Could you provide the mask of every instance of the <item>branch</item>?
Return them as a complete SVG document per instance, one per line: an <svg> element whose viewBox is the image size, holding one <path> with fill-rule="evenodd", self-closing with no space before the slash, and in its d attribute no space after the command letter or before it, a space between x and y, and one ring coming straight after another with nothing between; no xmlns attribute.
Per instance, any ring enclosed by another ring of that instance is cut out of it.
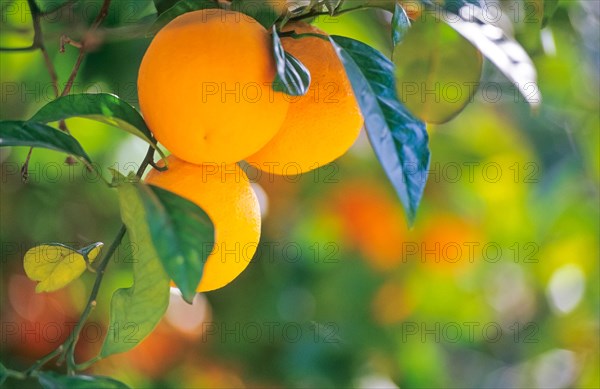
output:
<svg viewBox="0 0 600 389"><path fill-rule="evenodd" d="M55 97L58 97L60 93L58 83L58 78L56 70L51 60L43 40L43 32L41 26L41 20L42 14L37 4L34 0L27 0L32 17L32 21L34 32L33 43L32 41L31 49L40 49L41 52L44 59L45 67L47 68L52 84ZM28 154L24 162L21 170L23 183L28 181L28 167L32 153L34 147L30 147ZM68 129L64 121L62 119L59 123L59 128L63 131L69 133Z"/></svg>
<svg viewBox="0 0 600 389"><path fill-rule="evenodd" d="M72 87L82 62L87 52L88 37L92 35L102 23L108 14L108 11L110 6L111 0L104 0L103 4L96 18L84 37L81 43L81 47L79 49L79 54L74 65L64 89L61 94L61 96L67 95L70 91Z"/></svg>
<svg viewBox="0 0 600 389"><path fill-rule="evenodd" d="M67 366L69 373L73 373L77 368L74 356L75 347L79 339L80 333L89 316L96 305L96 300L103 278L107 266L114 253L120 244L126 232L126 228L123 224L120 229L97 269L96 270L97 275L86 306L76 326L65 343L66 347Z"/></svg>

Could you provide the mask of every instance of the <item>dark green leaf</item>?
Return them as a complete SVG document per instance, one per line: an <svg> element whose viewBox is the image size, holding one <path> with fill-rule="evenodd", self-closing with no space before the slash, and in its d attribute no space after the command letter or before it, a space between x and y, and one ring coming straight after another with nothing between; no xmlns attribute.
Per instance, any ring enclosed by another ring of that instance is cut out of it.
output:
<svg viewBox="0 0 600 389"><path fill-rule="evenodd" d="M130 241L135 249L133 251L133 273L134 279L132 287L115 291L111 301L109 330L100 353L101 357L130 350L151 333L162 317L168 305L170 293L170 279L164 270L152 241L150 229L146 221L147 217L137 184L129 183L122 179L118 189L122 220L126 226Z"/></svg>
<svg viewBox="0 0 600 389"><path fill-rule="evenodd" d="M63 375L50 371L46 371L38 373L38 378L41 385L44 389L79 389L127 389L129 387L123 383L109 377L102 376L80 375L69 376Z"/></svg>
<svg viewBox="0 0 600 389"><path fill-rule="evenodd" d="M398 45L403 39L411 24L407 14L404 8L397 3L396 2L395 6L391 24L392 30L392 41L394 46Z"/></svg>
<svg viewBox="0 0 600 389"><path fill-rule="evenodd" d="M400 198L406 212L409 224L413 223L424 190L430 158L428 143L428 135L425 129L425 124L411 115L398 99L394 76L394 65L382 54L364 43L348 38L332 35L332 42L345 68L364 118L368 136L377 156Z"/></svg>
<svg viewBox="0 0 600 389"><path fill-rule="evenodd" d="M70 135L47 125L41 123L18 121L0 121L0 147L13 146L26 146L44 148L66 153L83 159L90 163L90 159L76 139Z"/></svg>
<svg viewBox="0 0 600 389"><path fill-rule="evenodd" d="M150 28L146 34L147 38L154 35L162 28L175 18L186 13L206 9L213 9L220 8L217 1L213 0L181 0L171 7L162 13Z"/></svg>
<svg viewBox="0 0 600 389"><path fill-rule="evenodd" d="M277 74L273 84L273 90L282 92L292 96L302 96L306 94L310 86L311 78L309 70L297 59L290 54L285 52L278 34L273 27L273 47L277 70Z"/></svg>
<svg viewBox="0 0 600 389"><path fill-rule="evenodd" d="M1 363L0 364L0 385L1 385L5 382L8 377L8 372L5 366Z"/></svg>
<svg viewBox="0 0 600 389"><path fill-rule="evenodd" d="M63 7L68 3L74 1L68 0L35 0L35 1L41 13L51 13L54 11Z"/></svg>
<svg viewBox="0 0 600 389"><path fill-rule="evenodd" d="M559 0L542 0L543 2L543 12L542 27L545 27L553 16L557 9L559 4Z"/></svg>
<svg viewBox="0 0 600 389"><path fill-rule="evenodd" d="M155 6L157 10L158 15L159 15L166 11L177 3L180 0L153 0Z"/></svg>
<svg viewBox="0 0 600 389"><path fill-rule="evenodd" d="M280 12L273 7L273 2L262 0L234 0L231 4L231 10L245 14L253 18L268 30L272 27L280 16Z"/></svg>
<svg viewBox="0 0 600 389"><path fill-rule="evenodd" d="M358 7L373 8L377 8L385 10L389 12L393 13L397 4L398 4L399 0L354 0L352 1L345 1L338 7L338 11L353 9L362 9ZM430 1L428 0L419 0L422 1Z"/></svg>
<svg viewBox="0 0 600 389"><path fill-rule="evenodd" d="M184 299L191 304L202 275L203 267L214 245L214 227L208 215L197 205L173 193L157 187L138 184L138 191L143 202L146 219L154 245L165 270L181 291Z"/></svg>
<svg viewBox="0 0 600 389"><path fill-rule="evenodd" d="M393 60L396 67L398 95L410 111L422 120L431 123L445 123L462 111L467 104L471 102L479 84L483 65L482 56L474 46L449 26L435 19L430 15L426 14L414 22L403 43L394 49Z"/></svg>
<svg viewBox="0 0 600 389"><path fill-rule="evenodd" d="M94 120L120 128L142 139L151 145L156 146L151 133L144 120L137 110L126 102L115 95L104 93L93 94L87 93L75 94L60 97L42 107L29 121L47 123L67 119L73 117L81 117Z"/></svg>
<svg viewBox="0 0 600 389"><path fill-rule="evenodd" d="M455 15L444 9L433 7L436 15L453 28L470 42L504 74L516 87L531 106L536 107L541 104L541 96L537 82L537 73L533 63L526 51L514 40L508 37L500 28L486 23L485 17L481 8L471 5L464 5Z"/></svg>

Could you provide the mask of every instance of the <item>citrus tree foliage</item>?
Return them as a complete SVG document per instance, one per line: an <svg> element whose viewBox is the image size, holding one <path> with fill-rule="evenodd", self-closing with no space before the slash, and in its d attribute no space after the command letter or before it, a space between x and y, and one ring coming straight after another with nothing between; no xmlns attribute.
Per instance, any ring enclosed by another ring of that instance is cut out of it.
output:
<svg viewBox="0 0 600 389"><path fill-rule="evenodd" d="M42 387L125 387L122 383L106 378L78 374L97 360L133 348L151 332L165 312L169 299L170 279L181 291L184 299L191 303L207 257L214 242L214 227L208 215L197 205L171 192L144 184L139 179L149 165L155 166L154 155L165 158L144 119L136 109L117 96L110 94L70 94L68 84L62 94L25 120L0 121L0 147L46 148L74 157L99 174L119 199L123 226L108 248L101 242L82 248L72 247L59 243L49 243L31 248L24 257L25 271L31 279L38 282L36 292L50 292L63 287L88 270L96 273L96 283L80 321L64 344L25 372L13 371L0 364L1 379L37 377ZM302 34L281 31L290 21L311 19L320 15L336 15L371 7L389 15L393 57L389 58L365 43L343 36L319 36L333 45L345 69L364 119L364 125L374 151L404 207L408 224L418 221L418 209L425 187L430 158L426 122L440 123L451 119L463 109L476 91L485 59L507 77L534 108L540 103L535 70L526 52L500 29L487 23L477 0L432 1L420 0L417 12L396 1L354 1L332 0L288 1L284 8L270 7L270 2L241 0L226 1L154 0L155 12L149 17L141 19L137 28L150 38L176 17L188 12L206 9L226 8L243 13L257 20L272 36L272 53L277 69L272 89L294 96L306 94L311 81L310 71L298 59L285 51L281 43L281 35L302 39ZM137 248L133 269L133 284L128 288L114 291L110 309L110 331L97 357L84 363L75 363L74 352L79 333L95 302L102 276L112 256L125 235ZM112 180L92 161L77 139L65 130L63 121L73 117L81 117L106 123L136 136L148 144L148 153L137 172L112 172ZM404 82L415 81L427 88L442 82L454 82L473 86L459 101L450 102L419 99L420 91L407 92ZM28 4L36 34L32 45L22 50L45 49L40 31L41 15L50 12L41 1L28 0ZM38 370L59 355L65 357L69 376ZM105 0L98 16L89 24L90 31L100 28L110 10L110 0ZM544 1L543 19L546 24L556 7L556 1ZM135 326L135 337L125 337L131 326Z"/></svg>

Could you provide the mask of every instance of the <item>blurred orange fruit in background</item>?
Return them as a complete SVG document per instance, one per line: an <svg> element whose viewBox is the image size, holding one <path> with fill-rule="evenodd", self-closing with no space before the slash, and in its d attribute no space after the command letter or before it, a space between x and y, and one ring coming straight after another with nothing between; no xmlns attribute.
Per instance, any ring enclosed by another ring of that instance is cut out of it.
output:
<svg viewBox="0 0 600 389"><path fill-rule="evenodd" d="M354 244L362 253L367 261L375 268L379 270L384 270L392 268L402 262L403 243L407 235L406 223L396 198L381 188L366 182L361 182L344 186L340 192L335 195L332 201L343 220L344 231L350 244Z"/></svg>

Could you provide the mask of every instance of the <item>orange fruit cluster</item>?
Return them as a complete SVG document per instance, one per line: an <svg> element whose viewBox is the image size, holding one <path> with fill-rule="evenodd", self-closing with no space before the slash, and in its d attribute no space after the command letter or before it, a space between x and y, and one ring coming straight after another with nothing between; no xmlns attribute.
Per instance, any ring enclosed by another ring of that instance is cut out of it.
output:
<svg viewBox="0 0 600 389"><path fill-rule="evenodd" d="M215 290L232 281L246 268L258 245L261 224L259 203L248 179L237 163L244 160L261 170L280 175L303 173L331 162L346 152L358 137L363 121L350 84L330 42L313 36L300 38L284 37L281 42L285 50L295 56L309 69L312 79L308 94L295 98L272 90L277 71L270 32L249 16L229 10L211 9L186 13L176 18L158 32L145 54L139 70L138 87L140 107L147 123L157 140L173 154L168 159L168 171L152 170L145 181L175 193L199 205L210 217L215 227L215 247L207 259L198 291ZM321 31L304 23L294 23L283 30L326 35Z"/></svg>

